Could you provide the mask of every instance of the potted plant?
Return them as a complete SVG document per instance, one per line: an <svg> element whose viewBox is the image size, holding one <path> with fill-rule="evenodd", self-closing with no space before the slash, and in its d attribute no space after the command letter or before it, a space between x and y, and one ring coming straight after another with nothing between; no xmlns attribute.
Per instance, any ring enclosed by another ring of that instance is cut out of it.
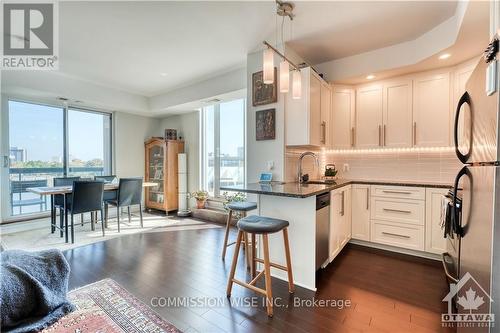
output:
<svg viewBox="0 0 500 333"><path fill-rule="evenodd" d="M194 198L196 201L196 205L198 209L202 209L205 208L206 202L208 198L208 191L198 190L189 194L189 198Z"/></svg>

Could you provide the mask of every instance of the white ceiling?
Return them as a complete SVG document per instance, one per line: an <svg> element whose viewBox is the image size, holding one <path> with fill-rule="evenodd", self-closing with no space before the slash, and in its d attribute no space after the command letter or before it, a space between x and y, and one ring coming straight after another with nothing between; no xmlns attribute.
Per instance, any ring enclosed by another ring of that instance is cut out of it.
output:
<svg viewBox="0 0 500 333"><path fill-rule="evenodd" d="M258 2L60 2L60 69L63 73L145 96L154 96L246 65L246 54L261 47L262 40L274 38L275 24L274 1ZM289 43L298 53L313 64L391 45L415 38L453 15L456 7L456 2L409 1L405 2L296 2L296 17L293 28L294 39Z"/></svg>

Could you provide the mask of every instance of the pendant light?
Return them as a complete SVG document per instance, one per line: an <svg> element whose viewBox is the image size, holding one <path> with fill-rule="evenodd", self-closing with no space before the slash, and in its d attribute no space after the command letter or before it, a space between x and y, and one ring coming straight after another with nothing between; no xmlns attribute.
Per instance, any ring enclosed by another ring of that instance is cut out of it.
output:
<svg viewBox="0 0 500 333"><path fill-rule="evenodd" d="M292 98L295 99L300 99L302 94L301 78L301 74L300 70L294 70L293 73L292 93Z"/></svg>
<svg viewBox="0 0 500 333"><path fill-rule="evenodd" d="M264 51L263 56L263 82L266 84L272 84L274 81L274 55L273 51L269 48L268 48Z"/></svg>
<svg viewBox="0 0 500 333"><path fill-rule="evenodd" d="M280 62L280 69L279 67L280 74L280 79L279 84L280 82L280 92L283 93L288 93L289 91L289 78L290 80L289 73L289 63L285 60L284 60Z"/></svg>

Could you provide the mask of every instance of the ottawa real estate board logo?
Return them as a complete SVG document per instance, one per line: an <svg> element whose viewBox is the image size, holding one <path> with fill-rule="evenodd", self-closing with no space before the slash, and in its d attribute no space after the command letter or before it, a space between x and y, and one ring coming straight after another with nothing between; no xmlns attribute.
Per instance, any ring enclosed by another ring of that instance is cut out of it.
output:
<svg viewBox="0 0 500 333"><path fill-rule="evenodd" d="M490 305L493 301L490 296L474 278L468 271L457 283L450 283L450 292L443 298L443 302L448 302L448 312L442 314L442 327L460 327L475 328L494 327L494 314L490 312ZM454 304L456 302L456 310Z"/></svg>
<svg viewBox="0 0 500 333"><path fill-rule="evenodd" d="M3 22L1 70L54 70L58 69L58 6L57 1L42 1L3 1L1 6Z"/></svg>

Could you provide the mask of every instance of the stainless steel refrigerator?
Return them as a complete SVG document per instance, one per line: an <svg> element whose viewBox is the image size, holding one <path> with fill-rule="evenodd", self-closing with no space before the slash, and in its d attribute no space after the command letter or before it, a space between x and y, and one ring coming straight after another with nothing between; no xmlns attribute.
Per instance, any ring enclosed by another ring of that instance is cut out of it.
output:
<svg viewBox="0 0 500 333"><path fill-rule="evenodd" d="M455 266L447 269L447 275L454 284L469 273L492 299L484 296L481 311L500 316L500 179L499 120L499 93L494 91L493 84L498 85L498 76L496 67L481 59L468 81L466 85L466 91L459 101L456 109L454 131L455 149L457 156L464 165L456 177L452 197L455 198L454 214L458 222L457 230L450 238L448 249L450 256L447 261ZM457 332L500 332L500 317L498 317L496 328L458 328ZM457 305L456 310L460 313L469 313L463 306ZM456 203L461 200L461 205Z"/></svg>

